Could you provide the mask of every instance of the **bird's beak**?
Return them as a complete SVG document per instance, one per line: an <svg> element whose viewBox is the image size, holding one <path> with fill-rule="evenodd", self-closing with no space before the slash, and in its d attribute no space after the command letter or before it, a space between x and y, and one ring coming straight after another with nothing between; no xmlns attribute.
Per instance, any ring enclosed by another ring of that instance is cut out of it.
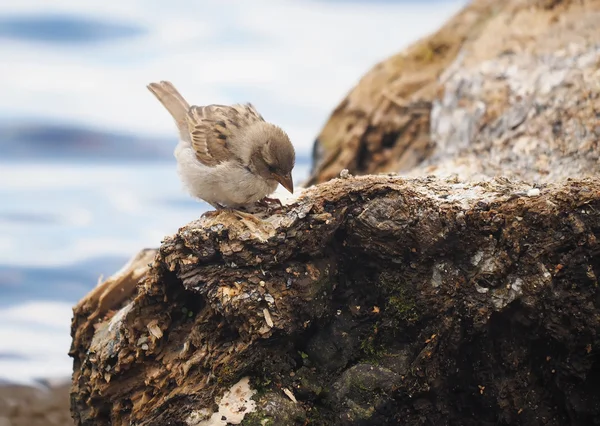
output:
<svg viewBox="0 0 600 426"><path fill-rule="evenodd" d="M280 183L283 187L293 194L293 182L291 173L287 174L288 175L283 176L276 174L273 175L275 180Z"/></svg>

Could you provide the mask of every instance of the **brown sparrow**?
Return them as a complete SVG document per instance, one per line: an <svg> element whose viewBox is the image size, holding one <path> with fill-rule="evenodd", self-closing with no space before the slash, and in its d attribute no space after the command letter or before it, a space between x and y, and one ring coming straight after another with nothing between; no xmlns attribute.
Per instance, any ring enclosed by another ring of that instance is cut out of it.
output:
<svg viewBox="0 0 600 426"><path fill-rule="evenodd" d="M293 194L293 183L291 173L295 163L295 151L286 133L278 127L265 121L251 104L190 106L172 84L166 80L147 86L173 117L179 130L179 142L174 152L178 165L178 170L180 177L190 194L205 201L218 210L227 208L236 209L261 201L273 201L265 197L275 191L279 183Z"/></svg>

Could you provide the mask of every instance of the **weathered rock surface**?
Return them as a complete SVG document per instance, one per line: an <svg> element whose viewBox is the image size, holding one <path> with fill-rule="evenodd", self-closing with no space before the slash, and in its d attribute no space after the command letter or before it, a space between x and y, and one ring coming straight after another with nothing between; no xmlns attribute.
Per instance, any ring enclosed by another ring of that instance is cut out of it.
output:
<svg viewBox="0 0 600 426"><path fill-rule="evenodd" d="M313 171L308 183L313 184L336 177L344 168L355 174L398 172L413 176L432 174L443 176L456 172L461 178L472 179L498 175L521 178L533 182L550 182L570 176L596 175L600 170L600 146L600 0L510 0L499 2L491 0L475 0L435 34L420 41L405 51L380 63L367 73L332 114L315 143Z"/></svg>
<svg viewBox="0 0 600 426"><path fill-rule="evenodd" d="M81 302L74 315L72 411L79 425L266 425L426 425L579 425L600 423L599 361L600 299L597 276L600 272L600 179L585 179L535 187L501 178L481 183L462 183L455 179L350 176L310 188L295 202L263 218L262 225L240 221L226 214L189 223L163 242L153 262L145 268L133 261L130 269L146 273L132 298L116 299L100 315L94 303Z"/></svg>
<svg viewBox="0 0 600 426"><path fill-rule="evenodd" d="M315 167L309 183L317 183L280 209L258 215L262 221L240 220L226 213L192 222L164 241L159 249L141 251L123 270L100 285L75 307L72 330L74 367L71 411L78 425L468 425L600 425L600 292L597 278L600 271L600 182L599 173L600 103L600 0L475 0L438 32L372 69L335 110L315 145ZM405 175L351 176L392 171Z"/></svg>

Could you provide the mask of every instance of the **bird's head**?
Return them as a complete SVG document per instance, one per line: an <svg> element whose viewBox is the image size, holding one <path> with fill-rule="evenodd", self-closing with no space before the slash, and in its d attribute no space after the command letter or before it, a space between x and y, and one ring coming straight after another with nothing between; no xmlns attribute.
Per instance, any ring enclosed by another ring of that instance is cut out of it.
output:
<svg viewBox="0 0 600 426"><path fill-rule="evenodd" d="M257 123L260 127L259 131L252 132L254 139L250 141L253 145L251 156L251 168L255 170L260 176L266 180L275 180L291 193L293 193L293 189L292 170L295 164L295 150L287 134L280 128L270 123L263 122Z"/></svg>

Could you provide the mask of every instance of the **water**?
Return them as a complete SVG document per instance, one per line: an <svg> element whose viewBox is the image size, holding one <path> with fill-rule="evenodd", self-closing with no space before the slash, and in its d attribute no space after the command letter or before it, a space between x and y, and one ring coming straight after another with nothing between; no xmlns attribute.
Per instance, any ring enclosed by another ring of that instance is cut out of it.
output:
<svg viewBox="0 0 600 426"><path fill-rule="evenodd" d="M0 274L0 381L30 383L37 379L65 378L71 373L71 361L66 354L70 345L71 307L97 283L100 276L111 275L142 247L157 247L164 236L174 233L180 226L198 217L208 207L186 196L177 177L172 152L175 142L174 123L144 87L150 81L165 79L173 81L192 102L226 103L252 101L267 119L285 128L297 148L298 164L293 175L298 183L309 173L309 153L315 137L331 111L364 72L377 62L436 28L463 5L463 1L414 2L406 1L229 1L185 1L133 0L126 2L21 0L0 3L0 55L3 59L0 83Z"/></svg>
<svg viewBox="0 0 600 426"><path fill-rule="evenodd" d="M59 378L68 375L71 369L71 361L65 354L70 344L69 329L72 306L94 286L101 275L106 277L117 271L131 256L144 247L157 247L165 235L173 234L182 225L198 217L209 206L189 198L182 190L172 162L148 162L139 164L67 163L16 162L0 164L0 199L9 201L0 205L0 379L11 381L32 380L36 378ZM295 170L298 177L307 175L307 164L299 164Z"/></svg>

